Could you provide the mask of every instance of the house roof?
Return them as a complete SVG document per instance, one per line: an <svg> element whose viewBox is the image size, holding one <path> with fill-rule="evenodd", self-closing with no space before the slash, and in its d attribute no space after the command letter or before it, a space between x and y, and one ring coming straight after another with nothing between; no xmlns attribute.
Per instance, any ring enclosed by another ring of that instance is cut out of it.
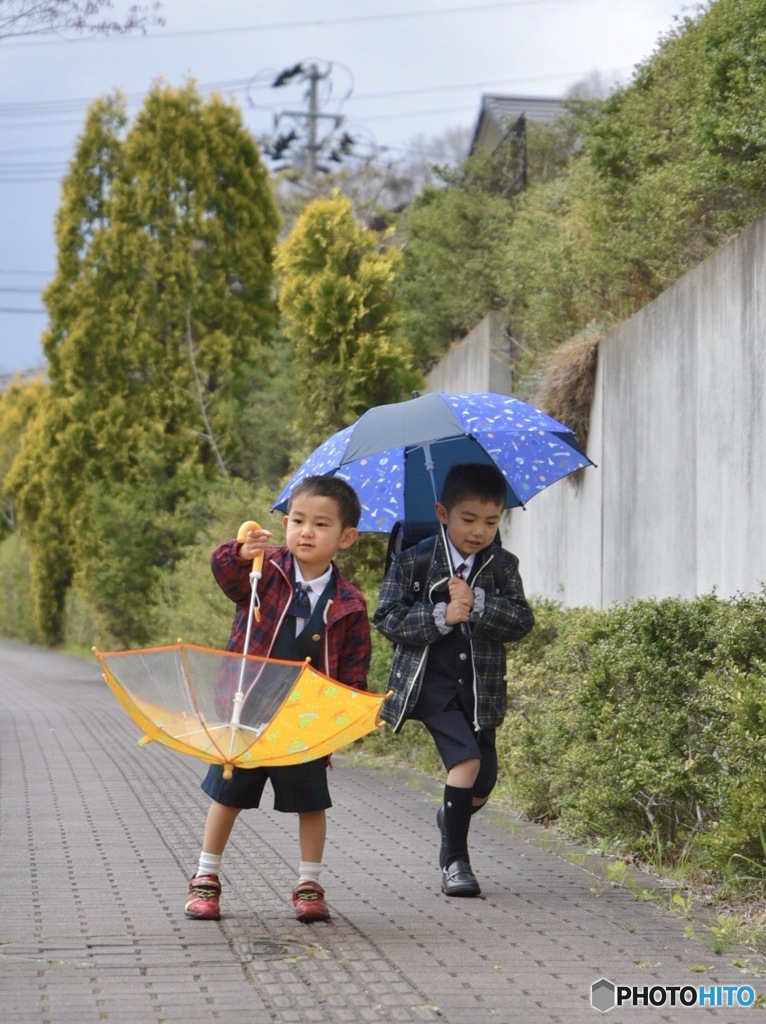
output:
<svg viewBox="0 0 766 1024"><path fill-rule="evenodd" d="M482 97L481 108L471 144L470 153L482 148L492 151L522 114L526 116L528 121L550 123L566 112L563 100L546 97L514 96L485 94Z"/></svg>

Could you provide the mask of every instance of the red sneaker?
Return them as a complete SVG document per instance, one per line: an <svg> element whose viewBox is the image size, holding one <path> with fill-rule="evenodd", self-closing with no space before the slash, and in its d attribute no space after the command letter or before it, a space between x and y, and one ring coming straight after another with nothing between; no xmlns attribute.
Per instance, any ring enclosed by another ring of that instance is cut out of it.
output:
<svg viewBox="0 0 766 1024"><path fill-rule="evenodd" d="M207 919L218 920L220 916L220 910L219 901L221 893L221 884L217 875L199 875L194 877L189 881L185 913L187 917L195 919Z"/></svg>
<svg viewBox="0 0 766 1024"><path fill-rule="evenodd" d="M325 893L323 888L317 883L310 881L298 883L292 892L292 900L298 920L307 923L318 921L327 921L330 917L330 913L324 898Z"/></svg>

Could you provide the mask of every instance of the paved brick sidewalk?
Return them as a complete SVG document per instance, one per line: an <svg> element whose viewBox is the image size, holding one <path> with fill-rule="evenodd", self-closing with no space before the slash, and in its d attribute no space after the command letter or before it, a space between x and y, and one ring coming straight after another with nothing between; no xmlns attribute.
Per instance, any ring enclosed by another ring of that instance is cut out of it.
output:
<svg viewBox="0 0 766 1024"><path fill-rule="evenodd" d="M613 887L529 838L533 833L489 812L472 819L473 862L485 893L480 899L448 900L439 893L435 816L439 785L412 772L360 769L340 761L331 779L334 800L323 880L333 912L332 923L306 926L294 921L289 898L297 867L296 819L270 810L245 812L238 822L224 862L224 916L220 922L190 922L182 914L186 879L195 865L208 801L199 788L203 765L156 746L136 748L137 730L103 684L96 666L82 659L0 641L0 859L3 883L0 929L0 1019L11 1024L199 1024L225 1020L234 1024L320 1024L441 1021L458 1024L596 1021L600 1016L590 1005L590 983L603 976L624 985L740 984L749 980L725 957L716 958L682 936L684 922ZM661 1008L611 1011L606 1020L733 1022L763 1018L758 1010ZM692 965L710 965L704 976L691 970Z"/></svg>

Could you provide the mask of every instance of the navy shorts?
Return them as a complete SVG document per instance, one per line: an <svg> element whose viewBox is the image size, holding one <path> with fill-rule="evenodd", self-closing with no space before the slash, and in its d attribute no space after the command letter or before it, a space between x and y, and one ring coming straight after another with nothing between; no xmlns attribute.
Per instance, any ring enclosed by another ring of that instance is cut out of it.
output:
<svg viewBox="0 0 766 1024"><path fill-rule="evenodd" d="M463 711L457 708L451 708L431 716L423 722L433 738L447 772L455 765L462 761L477 758L481 761L479 773L473 787L473 795L480 798L488 797L496 784L498 773L498 765L496 747L496 732L494 728L476 732Z"/></svg>
<svg viewBox="0 0 766 1024"><path fill-rule="evenodd" d="M302 764L291 766L246 769L234 768L232 778L228 780L223 779L223 768L219 765L211 765L201 787L212 799L221 804L242 809L258 808L266 782L270 779L274 793L274 809L281 812L298 813L322 810L332 807L327 780L326 760L322 758Z"/></svg>

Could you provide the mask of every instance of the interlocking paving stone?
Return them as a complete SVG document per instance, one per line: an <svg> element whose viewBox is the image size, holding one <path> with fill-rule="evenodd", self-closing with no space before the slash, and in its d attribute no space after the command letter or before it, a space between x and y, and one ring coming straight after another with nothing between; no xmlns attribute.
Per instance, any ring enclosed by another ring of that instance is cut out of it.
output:
<svg viewBox="0 0 766 1024"><path fill-rule="evenodd" d="M0 928L0 983L4 1019L15 1024L180 1024L225 1021L235 1024L340 1024L355 1022L544 1024L598 1020L590 1002L590 983L603 976L622 984L739 984L746 980L727 957L714 957L683 937L684 922L612 885L563 855L530 826L519 827L512 816L489 810L472 819L472 858L484 892L479 899L448 900L440 893L435 816L441 785L405 770L361 768L336 757L323 881L332 908L332 922L307 926L294 920L290 900L298 859L296 818L269 809L242 813L224 858L221 922L189 922L183 913L186 880L196 863L208 800L198 787L205 766L155 745L136 747L139 732L105 687L93 662L0 640L0 855L8 878ZM664 1008L610 1011L607 1020L740 1022L744 1010ZM711 967L703 976L690 970L700 962Z"/></svg>

